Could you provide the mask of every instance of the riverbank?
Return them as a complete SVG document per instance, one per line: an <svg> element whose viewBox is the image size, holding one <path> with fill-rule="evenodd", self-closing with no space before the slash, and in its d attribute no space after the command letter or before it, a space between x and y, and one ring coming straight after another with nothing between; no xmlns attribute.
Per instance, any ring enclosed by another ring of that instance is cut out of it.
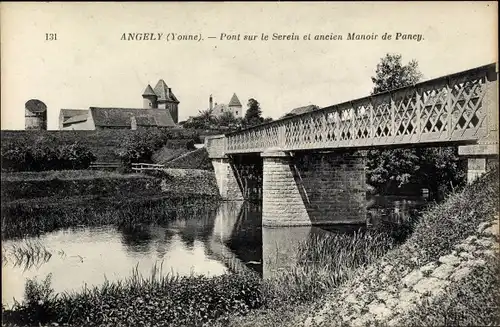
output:
<svg viewBox="0 0 500 327"><path fill-rule="evenodd" d="M291 307L283 306L265 310L258 310L245 317L235 317L228 322L220 323L219 326L351 326L378 325L400 326L445 325L498 325L500 321L498 300L500 287L498 240L498 203L499 197L497 168L460 192L454 194L442 203L431 207L423 213L413 233L405 243L389 252L379 260L358 270L345 284L333 288L324 296L311 303Z"/></svg>
<svg viewBox="0 0 500 327"><path fill-rule="evenodd" d="M202 210L215 210L219 196L213 171L168 169L160 172L151 172L147 174L122 174L114 172L93 171L89 170L67 171L36 172L3 173L1 181L2 203L2 236L7 238L28 235L35 235L61 228L76 226L94 226L110 224L156 223L181 217L188 218L190 214Z"/></svg>
<svg viewBox="0 0 500 327"><path fill-rule="evenodd" d="M212 278L186 279L181 282L161 282L172 278L148 278L146 283L137 275L134 283L129 279L100 286L90 293L84 290L73 294L59 294L58 298L79 300L40 300L37 294L52 296L50 284L28 284L40 291L28 293L34 295L14 309L3 312L9 321L21 325L29 325L26 321L41 322L39 312L57 312L56 316L44 315L46 323L79 325L83 324L116 325L258 326L333 325L385 324L442 325L443 320L456 316L460 312L470 312L466 321L479 322L472 317L482 318L483 325L498 322L492 312L499 312L495 301L498 278L494 268L498 261L491 256L494 244L498 240L491 220L498 212L498 170L495 170L461 191L450 196L448 200L425 211L410 238L401 246L393 248L389 238L364 234L352 239L337 235L326 241L313 243L298 250L298 264L294 269L285 271L276 278L263 281L244 275L227 275L216 280L222 292L204 292L210 289ZM171 289L179 289L180 298ZM226 305L222 311L217 305L221 303ZM383 246L393 249L385 253ZM78 316L71 310L78 307ZM445 307L435 303L448 303ZM94 320L85 322L87 316ZM452 310L458 302L458 310ZM234 294L238 301L231 300ZM419 310L420 304L426 311ZM247 287L254 291L247 292Z"/></svg>

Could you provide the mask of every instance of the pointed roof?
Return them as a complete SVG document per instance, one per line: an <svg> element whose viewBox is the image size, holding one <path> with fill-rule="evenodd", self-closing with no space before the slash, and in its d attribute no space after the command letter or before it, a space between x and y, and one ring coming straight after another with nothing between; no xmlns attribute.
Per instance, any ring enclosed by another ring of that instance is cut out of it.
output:
<svg viewBox="0 0 500 327"><path fill-rule="evenodd" d="M171 90L170 88L170 91L167 85L164 81L163 79L160 79L156 85L154 89L154 93L158 96L158 101L168 101L179 102Z"/></svg>
<svg viewBox="0 0 500 327"><path fill-rule="evenodd" d="M233 93L233 95L228 105L229 106L237 106L241 107L242 105L235 93Z"/></svg>
<svg viewBox="0 0 500 327"><path fill-rule="evenodd" d="M145 96L156 96L156 95L151 86L148 84L145 90L142 95Z"/></svg>
<svg viewBox="0 0 500 327"><path fill-rule="evenodd" d="M156 85L154 89L154 93L158 96L158 100L167 100L168 88L168 87L164 81L163 79L160 79Z"/></svg>

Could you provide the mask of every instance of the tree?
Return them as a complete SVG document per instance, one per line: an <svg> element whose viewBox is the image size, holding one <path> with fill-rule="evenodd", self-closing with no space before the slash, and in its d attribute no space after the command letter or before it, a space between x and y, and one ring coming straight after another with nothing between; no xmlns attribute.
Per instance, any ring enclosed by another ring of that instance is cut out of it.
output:
<svg viewBox="0 0 500 327"><path fill-rule="evenodd" d="M238 118L236 118L234 114L230 111L224 111L218 118L218 122L219 126L231 128L233 128L235 127L240 123Z"/></svg>
<svg viewBox="0 0 500 327"><path fill-rule="evenodd" d="M249 127L261 124L264 120L262 116L262 110L261 110L259 102L253 98L250 98L247 105L248 107L243 120L245 127Z"/></svg>
<svg viewBox="0 0 500 327"><path fill-rule="evenodd" d="M197 116L191 117L183 124L184 129L185 128L204 129L211 129L216 127L217 122L217 118L213 114L213 110L209 109L204 109L206 110L199 110L199 114Z"/></svg>
<svg viewBox="0 0 500 327"><path fill-rule="evenodd" d="M367 165L368 169L368 182L380 192L385 193L392 193L412 185L418 188L429 188L432 198L439 200L451 189L459 185L463 185L465 180L465 172L458 156L457 147L447 147L445 148L415 148L372 150L368 151ZM402 64L402 56L398 54L387 54L377 66L375 75L371 78L374 85L372 95L418 83L422 77L418 67L418 62L414 60L405 65Z"/></svg>
<svg viewBox="0 0 500 327"><path fill-rule="evenodd" d="M418 83L423 76L419 70L418 63L416 60L412 60L406 65L402 65L402 56L399 54L386 54L386 56L382 58L376 69L376 76L371 77L374 87L372 91L372 94L388 91Z"/></svg>

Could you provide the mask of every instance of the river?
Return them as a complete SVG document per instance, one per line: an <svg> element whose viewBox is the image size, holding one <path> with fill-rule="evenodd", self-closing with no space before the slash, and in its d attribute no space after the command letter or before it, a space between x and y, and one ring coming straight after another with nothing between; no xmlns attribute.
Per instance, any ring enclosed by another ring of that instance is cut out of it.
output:
<svg viewBox="0 0 500 327"><path fill-rule="evenodd" d="M238 202L222 202L214 214L195 215L186 220L175 220L163 225L145 224L119 228L115 226L85 227L70 228L58 230L35 237L2 241L2 304L9 308L15 300L22 301L25 282L30 278L42 279L52 273L52 286L56 292L71 291L102 284L106 279L110 281L119 280L131 275L134 268L144 276L150 276L152 268L156 265L163 274L177 274L181 275L198 274L212 276L245 270L266 278L279 269L286 269L298 247L310 238L335 233L349 233L361 226L266 228L261 228L261 207L255 204ZM392 219L407 219L413 209L421 207L425 202L418 198L384 197L373 198L369 212L373 222L383 218ZM34 244L50 253L34 260L16 259L14 252L15 247L24 248L29 244Z"/></svg>

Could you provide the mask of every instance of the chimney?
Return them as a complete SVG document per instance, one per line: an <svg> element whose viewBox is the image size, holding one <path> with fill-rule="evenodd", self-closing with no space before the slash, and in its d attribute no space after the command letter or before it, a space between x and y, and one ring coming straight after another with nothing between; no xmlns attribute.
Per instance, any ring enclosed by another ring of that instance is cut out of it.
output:
<svg viewBox="0 0 500 327"><path fill-rule="evenodd" d="M213 110L213 100L212 95L210 95L209 100L209 109L212 110Z"/></svg>

